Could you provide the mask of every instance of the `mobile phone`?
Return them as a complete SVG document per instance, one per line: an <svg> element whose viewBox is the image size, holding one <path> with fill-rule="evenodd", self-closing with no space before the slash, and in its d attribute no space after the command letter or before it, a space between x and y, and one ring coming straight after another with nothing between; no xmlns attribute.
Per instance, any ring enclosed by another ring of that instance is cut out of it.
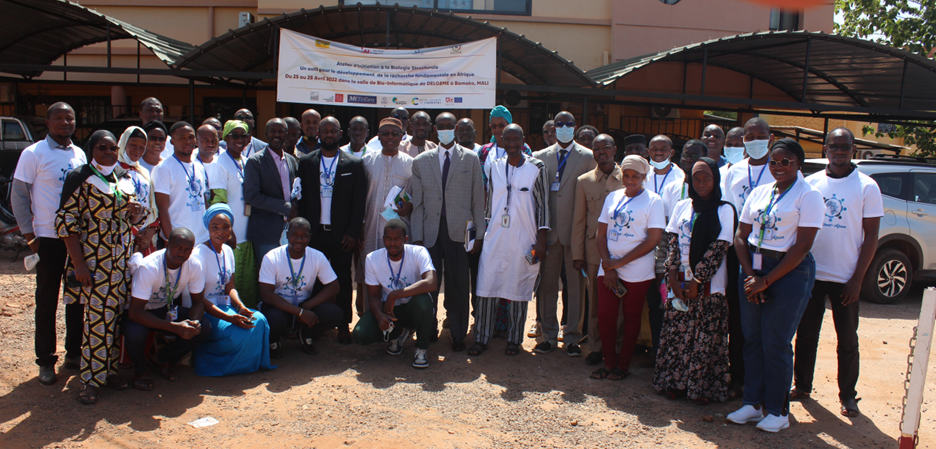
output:
<svg viewBox="0 0 936 449"><path fill-rule="evenodd" d="M618 280L616 286L616 287L613 292L618 298L622 297L627 294L628 290L627 289L623 284L621 280Z"/></svg>
<svg viewBox="0 0 936 449"><path fill-rule="evenodd" d="M536 256L535 252L536 251L531 249L531 250L525 257L529 264L532 265L536 264L539 260L540 259Z"/></svg>
<svg viewBox="0 0 936 449"><path fill-rule="evenodd" d="M66 285L70 288L75 289L82 288L83 284L78 280L77 279L75 274L74 273L70 273L66 278Z"/></svg>

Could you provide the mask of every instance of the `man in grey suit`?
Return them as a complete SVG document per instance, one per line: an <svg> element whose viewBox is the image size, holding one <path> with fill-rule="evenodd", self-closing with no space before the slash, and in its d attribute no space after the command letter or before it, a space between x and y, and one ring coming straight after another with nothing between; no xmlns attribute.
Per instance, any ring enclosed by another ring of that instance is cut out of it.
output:
<svg viewBox="0 0 936 449"><path fill-rule="evenodd" d="M425 151L417 156L413 162L411 183L413 195L413 210L411 222L411 233L415 244L424 246L428 249L434 266L439 274L439 282L444 278L446 288L444 305L450 324L453 351L463 351L466 347L464 341L469 326L471 282L469 257L465 249L465 234L468 220L473 222L477 232L472 253L480 253L485 229L485 200L480 161L476 153L455 143L456 116L444 111L435 118L435 126L440 142L439 147ZM434 298L437 303L439 284L437 284Z"/></svg>
<svg viewBox="0 0 936 449"><path fill-rule="evenodd" d="M583 354L578 344L582 337L581 329L584 318L585 281L581 272L573 269L572 231L575 192L578 177L595 169L596 165L590 150L574 141L575 119L571 113L563 111L555 116L554 121L557 143L533 154L533 157L543 161L547 168L550 182L549 195L549 210L558 212L550 214L550 230L547 235L547 251L549 255L541 266L540 282L537 294L537 304L543 327L542 341L533 349L538 353L547 353L557 346L560 326L557 314L558 288L563 262L567 266L568 296L567 324L564 333L565 347L569 356L577 357Z"/></svg>
<svg viewBox="0 0 936 449"><path fill-rule="evenodd" d="M284 152L287 126L281 118L273 118L266 123L266 136L269 140L268 146L262 150L251 155L245 165L243 189L245 202L250 209L247 231L247 240L253 243L257 267L261 266L264 254L280 245L280 240L286 222L297 216L297 206L292 200L292 186L296 176L297 162L293 156Z"/></svg>

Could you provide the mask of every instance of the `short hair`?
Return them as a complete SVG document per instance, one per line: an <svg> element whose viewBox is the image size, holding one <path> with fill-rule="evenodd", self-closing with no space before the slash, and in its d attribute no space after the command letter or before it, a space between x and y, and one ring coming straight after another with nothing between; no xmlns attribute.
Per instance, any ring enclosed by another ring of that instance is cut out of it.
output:
<svg viewBox="0 0 936 449"><path fill-rule="evenodd" d="M293 117L289 116L283 118L283 120L287 125L288 128L290 125L295 126L301 126L299 120Z"/></svg>
<svg viewBox="0 0 936 449"><path fill-rule="evenodd" d="M770 130L770 126L769 125L763 118L759 117L753 117L746 122L744 126L745 130L748 126L763 126Z"/></svg>
<svg viewBox="0 0 936 449"><path fill-rule="evenodd" d="M831 137L833 133L840 132L844 132L849 138L852 143L854 143L855 137L853 132L849 129L845 127L837 127L832 130L827 134L825 139L825 143L828 144Z"/></svg>
<svg viewBox="0 0 936 449"><path fill-rule="evenodd" d="M734 127L729 130L728 130L725 135L727 140L728 135L736 134L740 134L743 136L744 131L744 127Z"/></svg>
<svg viewBox="0 0 936 449"><path fill-rule="evenodd" d="M163 105L160 100L159 100L155 97L148 97L141 102L141 108L145 107L148 104L154 104L159 105L161 108Z"/></svg>
<svg viewBox="0 0 936 449"><path fill-rule="evenodd" d="M544 130L547 126L553 126L554 128L555 123L553 119L551 119L544 122L543 127Z"/></svg>
<svg viewBox="0 0 936 449"><path fill-rule="evenodd" d="M581 132L586 131L592 131L595 136L597 137L599 133L597 129L593 126L589 125L584 125L580 127L579 127L575 130L574 137L576 139L580 136Z"/></svg>
<svg viewBox="0 0 936 449"><path fill-rule="evenodd" d="M178 121L173 124L169 130L169 136L170 136L174 135L175 131L182 128L187 127L191 128L194 132L195 128L192 125L185 121Z"/></svg>
<svg viewBox="0 0 936 449"><path fill-rule="evenodd" d="M693 147L698 146L702 148L702 156L708 156L708 148L706 144L702 140L696 139L692 139L684 143L683 150Z"/></svg>
<svg viewBox="0 0 936 449"><path fill-rule="evenodd" d="M70 110L74 114L74 110L67 102L62 101L52 104L47 110L47 119L50 118L53 112L59 110Z"/></svg>
<svg viewBox="0 0 936 449"><path fill-rule="evenodd" d="M384 233L390 229L402 229L404 236L408 236L407 227L404 221L398 218L395 218L390 220L385 224L384 229Z"/></svg>
<svg viewBox="0 0 936 449"><path fill-rule="evenodd" d="M311 225L308 220L303 217L296 217L289 221L288 225L287 234L291 230L293 226L304 227L306 230L311 231Z"/></svg>

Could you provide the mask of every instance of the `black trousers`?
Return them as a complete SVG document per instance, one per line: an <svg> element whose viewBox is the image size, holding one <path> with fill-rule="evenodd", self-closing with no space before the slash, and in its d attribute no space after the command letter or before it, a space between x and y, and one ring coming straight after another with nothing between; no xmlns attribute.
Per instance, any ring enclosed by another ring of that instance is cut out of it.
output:
<svg viewBox="0 0 936 449"><path fill-rule="evenodd" d="M36 363L40 366L53 366L59 358L55 355L57 345L56 324L56 316L57 306L60 300L60 291L66 267L67 250L63 240L52 238L38 238L39 248L37 253L40 259L36 267L35 316L35 343ZM77 302L65 306L66 336L65 340L66 358L78 358L81 353L83 322L83 305Z"/></svg>
<svg viewBox="0 0 936 449"><path fill-rule="evenodd" d="M464 340L469 328L471 276L469 256L464 247L464 243L451 240L448 230L446 217L442 216L440 220L439 232L435 244L428 250L439 281L432 295L435 310L438 310L438 300L439 288L444 278L445 290L445 299L443 304L449 321L450 330L453 340Z"/></svg>
<svg viewBox="0 0 936 449"><path fill-rule="evenodd" d="M151 332L157 331L131 319L126 312L123 324L123 330L128 353L130 357L137 378L146 373L146 355L145 351L146 341ZM162 348L156 356L156 363L162 363L166 362L174 364L199 345L210 338L212 330L211 323L203 317L198 320L202 330L190 339L186 340L172 333L165 333L166 335L175 336L174 340ZM165 320L169 310L167 305L157 309L144 311L153 315L159 319ZM175 322L179 322L189 318L190 309L179 306Z"/></svg>
<svg viewBox="0 0 936 449"><path fill-rule="evenodd" d="M812 391L817 350L821 327L826 307L826 297L830 300L837 337L838 381L840 400L854 399L857 395L856 386L859 375L860 358L857 330L859 322L859 300L843 307L841 297L845 284L817 280L814 285L811 296L801 319L797 332L794 365L794 378L796 390L808 393Z"/></svg>
<svg viewBox="0 0 936 449"><path fill-rule="evenodd" d="M660 281L655 278L651 282L650 287L647 292L646 297L648 308L648 320L650 325L651 335L651 341L652 347L650 353L655 359L659 345L659 343L665 311L662 307L662 298L660 292Z"/></svg>
<svg viewBox="0 0 936 449"><path fill-rule="evenodd" d="M729 322L729 371L732 384L743 386L745 373L743 352L744 342L744 337L741 324L740 307L741 296L738 289L733 287L739 285L740 266L737 255L733 247L728 249L726 267L728 274L728 288L726 288L726 299L728 303L729 312L728 316Z"/></svg>
<svg viewBox="0 0 936 449"><path fill-rule="evenodd" d="M294 326L303 326L305 325L292 314L264 303L260 305L260 310L267 319L270 326L270 334L269 343L276 343L281 341L281 334L288 328ZM313 308L310 310L318 316L319 321L312 329L313 335L320 335L326 331L333 329L344 323L343 320L342 312L338 306L329 302L325 302Z"/></svg>
<svg viewBox="0 0 936 449"><path fill-rule="evenodd" d="M330 263L331 267L336 274L340 289L336 299L336 304L341 310L343 314L344 324L350 324L354 315L353 306L353 290L351 270L353 251L342 251L342 235L332 231L326 231L320 228L316 236L310 243L311 247L323 253ZM322 285L317 285L312 294L317 294Z"/></svg>

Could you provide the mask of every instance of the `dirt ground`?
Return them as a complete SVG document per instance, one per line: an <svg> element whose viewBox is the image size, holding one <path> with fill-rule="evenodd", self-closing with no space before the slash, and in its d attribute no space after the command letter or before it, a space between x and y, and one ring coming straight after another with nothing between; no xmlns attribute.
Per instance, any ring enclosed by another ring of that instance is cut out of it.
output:
<svg viewBox="0 0 936 449"><path fill-rule="evenodd" d="M830 313L825 316L813 400L792 405L792 428L772 435L748 426L724 425L723 417L741 405L737 402L701 407L686 401L670 401L652 392L650 369L633 369L633 375L621 382L589 380L590 367L580 358L568 358L562 350L543 355L532 353L534 342L527 339L520 357L503 356L505 339L495 339L485 354L474 358L451 352L448 331L430 349L430 367L424 371L411 368L413 343L408 343L403 356L389 357L381 344L364 347L338 345L333 332L318 341L319 356L304 355L295 340L287 341L287 353L275 370L224 378L198 378L189 367L180 367L181 381L171 383L156 377L156 391L104 391L97 406L83 406L77 402L77 371L60 371L59 382L50 387L39 384L33 351L34 275L24 273L22 259L9 263L10 253L0 253L0 334L5 347L0 356L0 447L181 447L244 448L265 446L291 448L459 448L550 447L571 448L678 447L701 448L896 448L909 338L918 317L923 289L918 285L908 299L892 306L861 304L862 375L858 387L863 417L845 419L838 414L834 333ZM930 369L922 417L920 447L936 447L936 370ZM186 423L212 416L221 423L197 430ZM59 355L63 354L63 316L59 308Z"/></svg>

